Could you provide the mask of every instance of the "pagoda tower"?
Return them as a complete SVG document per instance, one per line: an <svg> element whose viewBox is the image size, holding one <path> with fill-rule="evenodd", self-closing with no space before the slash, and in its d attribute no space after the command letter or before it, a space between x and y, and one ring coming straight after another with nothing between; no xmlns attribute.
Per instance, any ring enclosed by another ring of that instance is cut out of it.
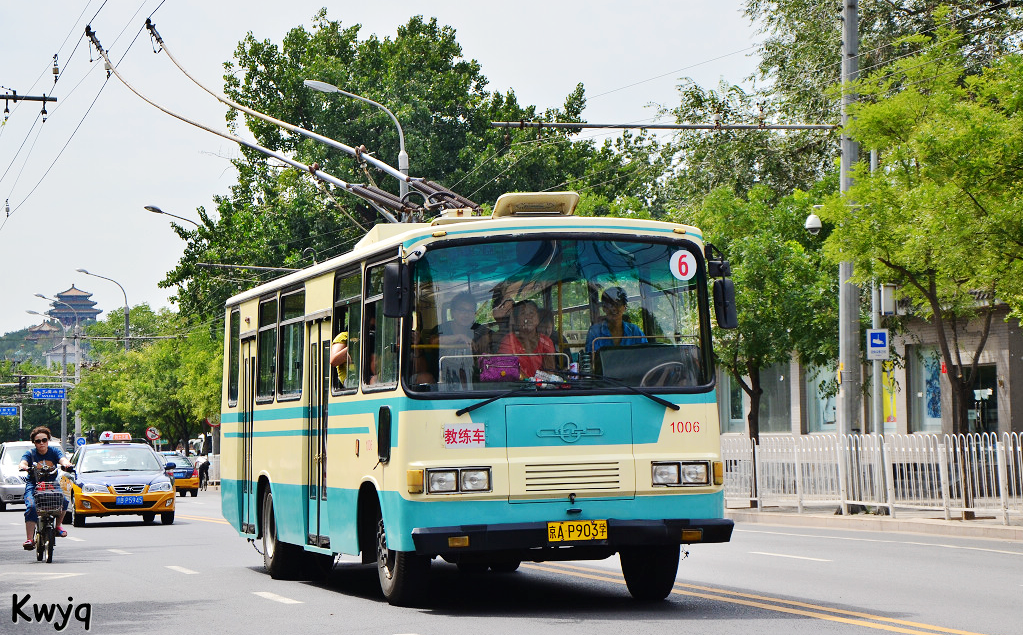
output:
<svg viewBox="0 0 1023 635"><path fill-rule="evenodd" d="M80 326L95 320L102 311L95 308L96 302L91 300L92 293L78 289L73 285L69 289L57 294L56 298L60 301L51 304L52 308L46 314L68 327L73 327L77 318Z"/></svg>

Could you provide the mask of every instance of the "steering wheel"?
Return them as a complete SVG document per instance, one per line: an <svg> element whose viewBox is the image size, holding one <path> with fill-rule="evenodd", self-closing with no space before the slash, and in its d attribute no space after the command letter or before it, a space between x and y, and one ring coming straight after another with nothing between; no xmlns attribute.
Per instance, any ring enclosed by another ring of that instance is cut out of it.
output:
<svg viewBox="0 0 1023 635"><path fill-rule="evenodd" d="M669 361L655 366L645 373L640 382L640 386L647 387L680 386L683 385L686 375L686 365L678 361Z"/></svg>

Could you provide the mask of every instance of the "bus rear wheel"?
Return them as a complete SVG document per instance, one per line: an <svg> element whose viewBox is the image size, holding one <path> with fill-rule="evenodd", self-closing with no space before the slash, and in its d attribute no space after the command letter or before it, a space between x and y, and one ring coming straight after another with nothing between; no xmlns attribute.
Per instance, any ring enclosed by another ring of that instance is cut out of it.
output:
<svg viewBox="0 0 1023 635"><path fill-rule="evenodd" d="M279 541L278 537L272 492L268 487L263 497L262 516L262 534L264 566L273 579L294 579L300 567L299 561L304 553L300 547Z"/></svg>
<svg viewBox="0 0 1023 635"><path fill-rule="evenodd" d="M622 548L619 552L623 574L628 588L634 599L647 602L663 600L671 593L677 574L680 555L680 545L656 545L652 546Z"/></svg>
<svg viewBox="0 0 1023 635"><path fill-rule="evenodd" d="M378 517L377 522L376 543L378 576L382 593L390 604L398 606L412 606L420 597L429 571L430 560L414 553L391 550L387 545L386 529L382 517Z"/></svg>

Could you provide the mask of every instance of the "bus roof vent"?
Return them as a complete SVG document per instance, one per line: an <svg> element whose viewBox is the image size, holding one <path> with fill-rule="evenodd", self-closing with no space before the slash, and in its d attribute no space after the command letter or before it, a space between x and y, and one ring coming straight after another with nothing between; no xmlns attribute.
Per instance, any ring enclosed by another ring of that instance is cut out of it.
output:
<svg viewBox="0 0 1023 635"><path fill-rule="evenodd" d="M486 218L490 218L490 215L484 213L480 210L476 210L469 208L460 208L456 209L448 209L444 210L430 222L432 226L468 221L480 220Z"/></svg>
<svg viewBox="0 0 1023 635"><path fill-rule="evenodd" d="M492 218L523 216L537 217L548 216L568 216L573 214L580 198L578 193L568 191L564 192L549 192L509 193L500 196L495 205Z"/></svg>

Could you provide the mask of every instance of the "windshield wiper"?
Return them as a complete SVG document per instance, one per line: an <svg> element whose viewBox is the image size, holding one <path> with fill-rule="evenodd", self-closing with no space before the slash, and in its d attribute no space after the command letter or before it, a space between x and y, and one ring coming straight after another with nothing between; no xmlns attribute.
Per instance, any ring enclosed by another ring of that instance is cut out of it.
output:
<svg viewBox="0 0 1023 635"><path fill-rule="evenodd" d="M536 389L543 384L547 384L563 386L571 386L571 382L546 380L540 381L526 380L525 384L485 400L455 411L457 417L499 400ZM680 406L650 393L630 385L618 379L602 375L592 375L569 372L569 377L605 380L649 399L660 405L675 411L680 410Z"/></svg>
<svg viewBox="0 0 1023 635"><path fill-rule="evenodd" d="M604 380L647 398L663 406L676 411L680 410L680 406L629 384L618 379L604 375L597 375L569 372L569 377Z"/></svg>
<svg viewBox="0 0 1023 635"><path fill-rule="evenodd" d="M477 409L501 399L525 392L531 389L536 390L538 383L528 379L525 384L478 403L463 408L456 411L456 417L473 411ZM550 382L538 382L541 383L552 383Z"/></svg>

